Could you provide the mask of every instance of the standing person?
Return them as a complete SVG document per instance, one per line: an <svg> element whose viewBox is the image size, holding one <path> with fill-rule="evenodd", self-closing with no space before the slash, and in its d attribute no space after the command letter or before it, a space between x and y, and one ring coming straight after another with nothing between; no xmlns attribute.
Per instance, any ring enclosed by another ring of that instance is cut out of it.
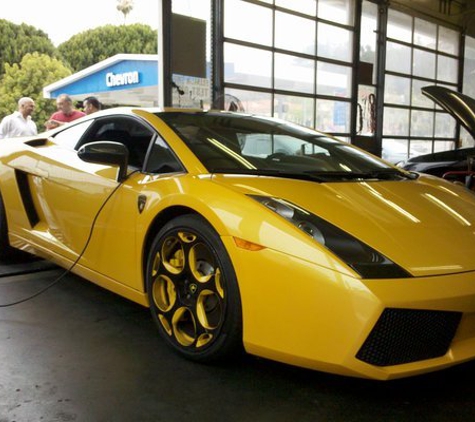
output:
<svg viewBox="0 0 475 422"><path fill-rule="evenodd" d="M58 111L52 114L50 118L45 125L47 129L51 129L72 121L77 119L86 115L86 114L78 110L74 109L73 105L72 100L69 95L65 94L60 94L57 98L56 103Z"/></svg>
<svg viewBox="0 0 475 422"><path fill-rule="evenodd" d="M97 98L93 96L92 96L85 98L83 101L83 106L84 112L88 115L98 111L102 109L101 104Z"/></svg>
<svg viewBox="0 0 475 422"><path fill-rule="evenodd" d="M35 105L34 101L29 97L23 97L18 102L18 110L11 114L3 118L0 124L0 139L13 137L26 136L32 136L37 134L37 128L35 122L32 120L31 115L34 111Z"/></svg>

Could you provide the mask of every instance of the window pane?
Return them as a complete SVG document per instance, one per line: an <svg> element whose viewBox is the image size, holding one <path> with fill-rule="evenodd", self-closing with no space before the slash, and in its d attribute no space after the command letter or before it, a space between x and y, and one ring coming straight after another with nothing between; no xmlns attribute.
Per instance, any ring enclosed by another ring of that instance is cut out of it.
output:
<svg viewBox="0 0 475 422"><path fill-rule="evenodd" d="M412 98L411 102L412 106L429 108L434 110L435 103L424 95L422 93L421 88L428 85L428 82L415 79L413 79L412 84Z"/></svg>
<svg viewBox="0 0 475 422"><path fill-rule="evenodd" d="M435 141L434 146L434 152L436 152L452 150L455 148L455 144L454 141Z"/></svg>
<svg viewBox="0 0 475 422"><path fill-rule="evenodd" d="M450 54L459 56L459 35L457 31L444 27L440 26L439 27L438 50Z"/></svg>
<svg viewBox="0 0 475 422"><path fill-rule="evenodd" d="M285 8L291 10L297 11L311 16L315 16L316 12L316 0L276 0L275 2L276 6L280 6Z"/></svg>
<svg viewBox="0 0 475 422"><path fill-rule="evenodd" d="M353 39L352 32L335 26L319 23L318 26L318 42L317 53L319 56L326 57L336 60L351 62L352 49Z"/></svg>
<svg viewBox="0 0 475 422"><path fill-rule="evenodd" d="M385 136L409 136L409 109L401 109L389 107L384 107L384 113L383 132Z"/></svg>
<svg viewBox="0 0 475 422"><path fill-rule="evenodd" d="M427 78L434 79L435 77L435 61L436 55L432 53L418 49L414 49L413 62L413 75Z"/></svg>
<svg viewBox="0 0 475 422"><path fill-rule="evenodd" d="M239 83L246 85L250 85L271 88L272 62L272 54L267 51L225 43L224 48L225 76L224 74L225 82Z"/></svg>
<svg viewBox="0 0 475 422"><path fill-rule="evenodd" d="M457 83L458 77L458 60L456 59L440 55L438 55L437 74L437 79L448 82Z"/></svg>
<svg viewBox="0 0 475 422"><path fill-rule="evenodd" d="M434 24L427 21L416 18L415 20L414 39L414 44L435 50L436 48L436 38L437 26Z"/></svg>
<svg viewBox="0 0 475 422"><path fill-rule="evenodd" d="M433 134L434 116L434 112L416 110L412 110L411 115L411 136L431 137Z"/></svg>
<svg viewBox="0 0 475 422"><path fill-rule="evenodd" d="M436 113L435 118L435 137L455 138L456 121L452 116L447 113L443 112L444 113Z"/></svg>
<svg viewBox="0 0 475 422"><path fill-rule="evenodd" d="M408 15L390 9L388 15L387 37L406 42L411 42L412 32L412 17Z"/></svg>
<svg viewBox="0 0 475 422"><path fill-rule="evenodd" d="M330 64L322 62L318 62L317 67L317 94L322 95L329 95L349 98L351 95L351 89L352 69L349 67Z"/></svg>
<svg viewBox="0 0 475 422"><path fill-rule="evenodd" d="M463 88L463 92L471 97L475 97L475 77L474 79L475 71L475 38L469 37L467 36L465 39L464 69Z"/></svg>
<svg viewBox="0 0 475 422"><path fill-rule="evenodd" d="M470 147L474 146L473 143L473 138L470 134L465 128L461 126L460 129L460 146L463 147Z"/></svg>
<svg viewBox="0 0 475 422"><path fill-rule="evenodd" d="M202 108L210 105L211 99L210 79L208 79L182 75L173 73L172 78L176 86L172 91L172 107L191 108Z"/></svg>
<svg viewBox="0 0 475 422"><path fill-rule="evenodd" d="M398 77L390 75L386 75L385 88L384 102L393 104L402 105L410 105L410 92L411 80L407 78Z"/></svg>
<svg viewBox="0 0 475 422"><path fill-rule="evenodd" d="M394 164L403 161L407 159L409 154L409 143L407 140L391 139L383 139L382 146L382 152L381 157L386 160Z"/></svg>
<svg viewBox="0 0 475 422"><path fill-rule="evenodd" d="M288 50L313 55L315 55L315 29L316 23L312 20L295 16L279 12L276 13L275 47Z"/></svg>
<svg viewBox="0 0 475 422"><path fill-rule="evenodd" d="M54 136L55 142L65 148L74 149L76 145L81 137L93 122L94 121L91 120L75 125L62 131L58 133Z"/></svg>
<svg viewBox="0 0 475 422"><path fill-rule="evenodd" d="M365 2L363 4L363 8L361 26L360 56L362 61L374 64L376 63L376 43L377 39L376 34L378 18L378 8L376 4Z"/></svg>
<svg viewBox="0 0 475 422"><path fill-rule="evenodd" d="M307 127L314 127L314 118L315 114L314 109L314 100L310 98L282 95L276 95L274 102L274 115L277 117L282 118Z"/></svg>
<svg viewBox="0 0 475 422"><path fill-rule="evenodd" d="M314 93L315 69L315 61L288 55L280 54L275 54L275 88L308 93Z"/></svg>
<svg viewBox="0 0 475 422"><path fill-rule="evenodd" d="M410 157L426 154L432 153L432 143L433 145L432 141L421 141L423 140L415 141L414 140L410 142Z"/></svg>
<svg viewBox="0 0 475 422"><path fill-rule="evenodd" d="M403 45L391 42L387 42L386 69L390 71L401 73L410 74L411 72L411 48Z"/></svg>
<svg viewBox="0 0 475 422"><path fill-rule="evenodd" d="M354 21L354 11L353 7L354 1L352 0L318 0L318 18L325 19L331 21L349 25L353 25Z"/></svg>
<svg viewBox="0 0 475 422"><path fill-rule="evenodd" d="M258 6L239 0L228 0L224 2L224 30L225 37L232 38L255 43L270 46L272 43L272 11L267 8ZM242 25L245 20L246 24Z"/></svg>
<svg viewBox="0 0 475 422"><path fill-rule="evenodd" d="M317 99L316 122L316 128L325 132L348 133L350 124L350 103L335 101L323 100Z"/></svg>
<svg viewBox="0 0 475 422"><path fill-rule="evenodd" d="M243 107L245 112L250 113L267 116L271 116L272 110L272 98L270 94L251 91L242 90L234 89L225 89L225 94L235 97Z"/></svg>

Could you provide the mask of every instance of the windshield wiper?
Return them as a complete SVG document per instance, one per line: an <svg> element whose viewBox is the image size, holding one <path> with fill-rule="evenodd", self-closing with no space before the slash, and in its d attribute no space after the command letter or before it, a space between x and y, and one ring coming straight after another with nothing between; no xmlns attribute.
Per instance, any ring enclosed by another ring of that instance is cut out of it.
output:
<svg viewBox="0 0 475 422"><path fill-rule="evenodd" d="M374 170L366 172L355 172L339 171L321 172L319 171L315 172L311 171L306 173L311 174L317 177L328 180L337 180L335 179L344 180L370 179L387 180L414 179L418 176L415 174L403 172L396 169L388 168L390 169L382 169Z"/></svg>
<svg viewBox="0 0 475 422"><path fill-rule="evenodd" d="M326 172L318 171L313 171L293 172L271 169L258 169L236 168L212 168L209 173L241 174L250 175L276 177L312 181L321 183L334 181L363 180L373 179L382 180L390 180L411 179L418 178L416 174L402 172L396 169L383 169L366 172L327 171Z"/></svg>
<svg viewBox="0 0 475 422"><path fill-rule="evenodd" d="M380 179L385 179L389 180L394 178L398 178L409 179L413 180L418 178L418 175L415 173L411 173L403 171L398 170L398 169L389 168L387 169L380 169L371 171L370 174L374 177Z"/></svg>
<svg viewBox="0 0 475 422"><path fill-rule="evenodd" d="M209 171L212 173L241 174L247 174L249 175L264 176L286 178L304 180L319 182L323 182L328 181L323 177L325 173L319 174L314 174L310 172L293 172L277 170L269 169L257 169L235 168L214 168Z"/></svg>

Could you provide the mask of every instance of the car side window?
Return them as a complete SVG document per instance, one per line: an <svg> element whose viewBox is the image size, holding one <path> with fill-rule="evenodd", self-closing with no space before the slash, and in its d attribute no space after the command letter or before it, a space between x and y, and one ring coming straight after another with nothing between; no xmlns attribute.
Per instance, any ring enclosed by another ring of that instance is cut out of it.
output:
<svg viewBox="0 0 475 422"><path fill-rule="evenodd" d="M146 173L157 173L155 174L166 173L181 172L185 171L184 168L178 159L161 137L157 135L149 154L144 170Z"/></svg>
<svg viewBox="0 0 475 422"><path fill-rule="evenodd" d="M98 118L95 122L83 137L76 149L87 143L103 141L113 141L122 143L129 149L129 165L137 169L142 169L145 162L145 158L155 133L148 127L138 120L127 116L119 116L117 117L112 117Z"/></svg>
<svg viewBox="0 0 475 422"><path fill-rule="evenodd" d="M76 146L83 135L94 121L91 120L74 125L69 126L63 130L53 135L54 142L63 147L72 149L76 149Z"/></svg>

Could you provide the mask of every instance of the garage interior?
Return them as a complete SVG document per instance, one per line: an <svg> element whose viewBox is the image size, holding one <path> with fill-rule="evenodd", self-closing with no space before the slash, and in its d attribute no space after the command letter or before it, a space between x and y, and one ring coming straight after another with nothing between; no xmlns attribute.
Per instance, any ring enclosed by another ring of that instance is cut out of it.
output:
<svg viewBox="0 0 475 422"><path fill-rule="evenodd" d="M71 274L48 263L23 260L19 262L2 263L0 283L2 302L14 302L47 288L59 277L64 278L38 297L10 308L0 308L0 422L131 421L270 421L421 421L443 422L473 420L475 416L474 393L475 361L426 375L387 382L370 381L333 375L289 366L249 356L221 365L202 365L186 361L173 353L158 337L148 310Z"/></svg>
<svg viewBox="0 0 475 422"><path fill-rule="evenodd" d="M337 376L293 367L249 356L221 365L202 365L186 361L174 354L159 338L148 310L96 286L47 262L24 255L19 258L0 263L0 305L20 302L14 305L0 308L0 422L131 421L301 421L430 421L435 422L475 420L475 383L475 362L470 362L431 374L384 383ZM395 0L377 2L419 18L457 27L467 35L475 37L475 2L468 0ZM218 80L220 88L236 93L237 85ZM176 92L169 90L170 102Z"/></svg>

